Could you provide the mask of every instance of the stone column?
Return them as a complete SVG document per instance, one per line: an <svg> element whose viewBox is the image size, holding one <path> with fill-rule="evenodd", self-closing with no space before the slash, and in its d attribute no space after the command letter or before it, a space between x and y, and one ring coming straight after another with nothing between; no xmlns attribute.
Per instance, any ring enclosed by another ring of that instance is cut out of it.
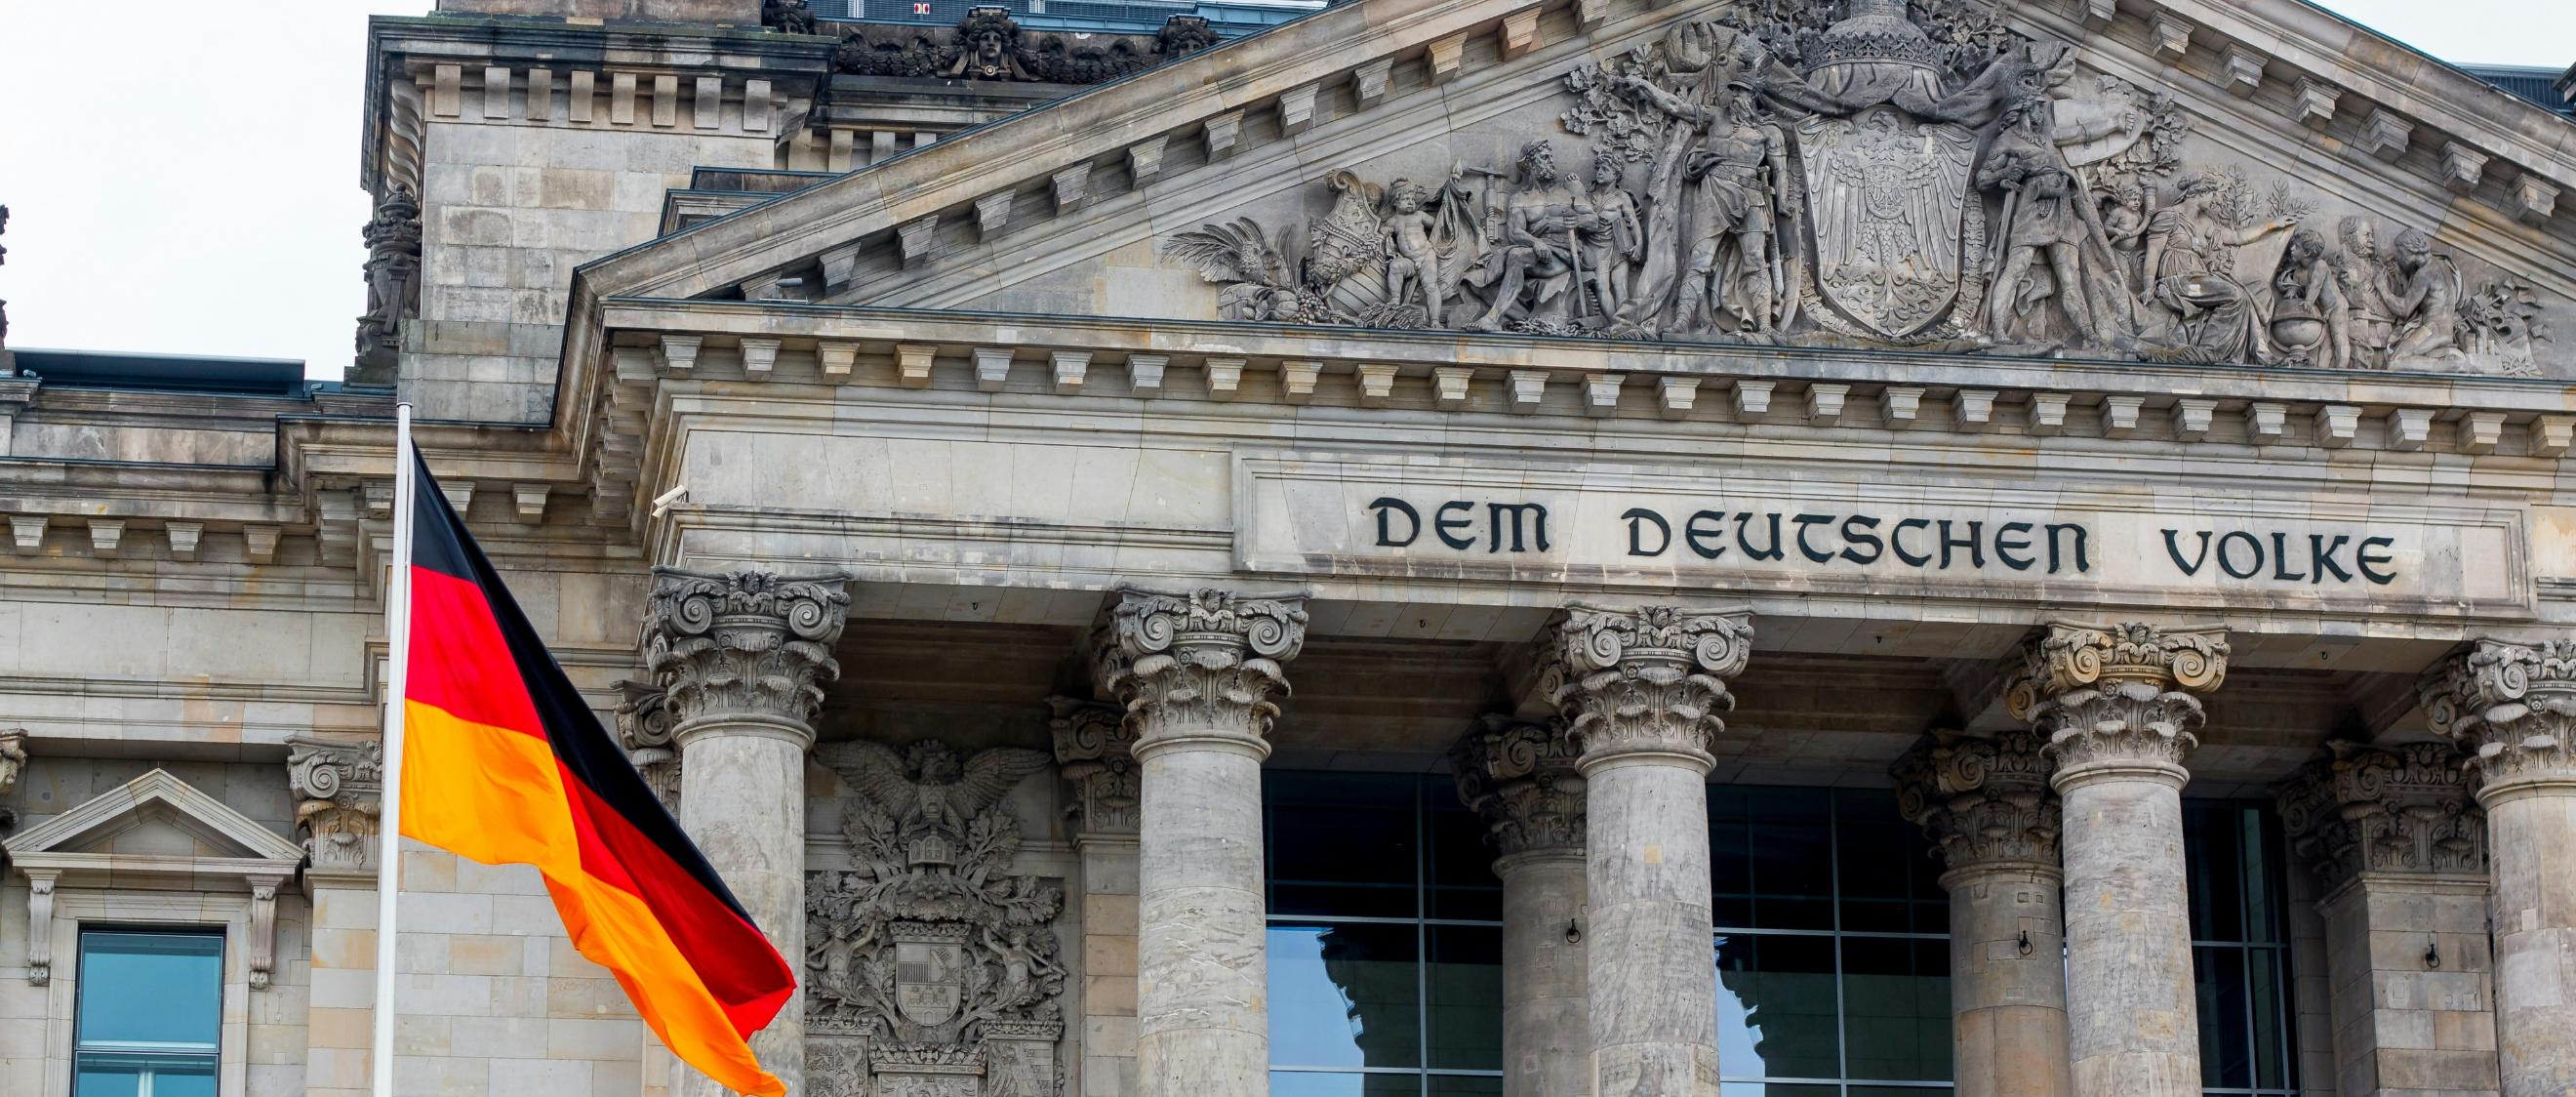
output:
<svg viewBox="0 0 2576 1097"><path fill-rule="evenodd" d="M709 575L659 567L643 633L646 668L664 695L680 763L680 822L758 925L790 963L801 967L804 950L805 764L815 736L810 722L822 698L822 685L838 675L832 648L844 626L848 601L841 576L783 577L754 569ZM791 1095L803 1095L804 1003L801 989L749 1043L760 1063L786 1083ZM673 1092L714 1097L724 1091L709 1078L683 1068Z"/></svg>
<svg viewBox="0 0 2576 1097"><path fill-rule="evenodd" d="M2057 764L2051 783L2062 798L2068 989L2073 1092L2081 1097L2165 1097L2200 1093L2201 1075L2179 791L2189 778L2184 765L2204 713L2196 694L2211 691L2223 680L2229 646L2217 631L2168 629L2132 623L2114 626L2052 625L2025 647L2022 666L2008 693L2009 709L2050 736L2047 752Z"/></svg>
<svg viewBox="0 0 2576 1097"><path fill-rule="evenodd" d="M2470 751L2479 782L2475 797L2486 813L2490 854L2496 982L2495 1010L2504 1097L2557 1097L2576 1092L2576 746L2576 640L2523 645L2483 641L2429 670L2418 689L2431 726Z"/></svg>
<svg viewBox="0 0 2576 1097"><path fill-rule="evenodd" d="M1080 864L1081 984L1078 992L1080 1097L1121 1097L1138 1092L1137 1045L1137 962L1140 772L1133 756L1134 726L1116 706L1061 697L1050 699L1053 745L1060 772L1073 786L1077 798L1070 811L1076 825L1073 842Z"/></svg>
<svg viewBox="0 0 2576 1097"><path fill-rule="evenodd" d="M1578 771L1576 742L1561 726L1489 716L1453 748L1451 760L1461 799L1482 817L1500 854L1493 867L1502 884L1502 960L1504 1097L1553 1097L1583 1094L1588 1064L1590 1016L1581 918L1587 897L1584 779Z"/></svg>
<svg viewBox="0 0 2576 1097"><path fill-rule="evenodd" d="M1095 633L1093 647L1099 688L1122 702L1137 733L1132 752L1139 766L1138 1090L1145 1097L1258 1097L1267 1093L1268 1037L1260 767L1269 750L1265 737L1287 685L1282 666L1302 647L1306 616L1300 597L1254 598L1216 590L1166 594L1124 589Z"/></svg>
<svg viewBox="0 0 2576 1097"><path fill-rule="evenodd" d="M1892 767L1901 811L1932 838L1947 869L1940 882L1949 895L1956 1093L1963 1097L2064 1097L2072 1091L2060 892L2060 807L2048 783L2043 739L2034 732L2006 732L1989 739L1942 732L1913 749Z"/></svg>
<svg viewBox="0 0 2576 1097"><path fill-rule="evenodd" d="M1744 668L1752 634L1747 613L1694 613L1663 605L1624 610L1574 606L1540 640L1541 679L1581 746L1578 766L1587 788L1587 966L1591 1044L1588 1090L1595 1097L1714 1097L1718 1090L1710 866L1705 779L1714 762L1708 746L1724 726L1717 714L1733 704L1726 682Z"/></svg>
<svg viewBox="0 0 2576 1097"><path fill-rule="evenodd" d="M2500 1085L2490 981L2492 968L2487 932L2486 820L2470 795L2457 751L2445 743L2415 743L2384 749L2330 741L2333 756L2305 767L2273 788L2294 851L2311 865L2323 895L2318 904L2326 926L2328 1002L2334 1032L2335 1090L2341 1097L2411 1097L2429 1088L2468 1097L2494 1097Z"/></svg>

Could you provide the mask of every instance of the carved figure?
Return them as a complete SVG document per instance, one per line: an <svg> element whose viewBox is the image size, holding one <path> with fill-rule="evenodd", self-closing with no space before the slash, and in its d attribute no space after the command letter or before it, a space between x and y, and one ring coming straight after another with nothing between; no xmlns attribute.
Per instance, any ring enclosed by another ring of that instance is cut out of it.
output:
<svg viewBox="0 0 2576 1097"><path fill-rule="evenodd" d="M1193 15L1172 15L1157 32L1159 50L1165 59L1175 58L1217 45L1220 39L1205 17Z"/></svg>
<svg viewBox="0 0 2576 1097"><path fill-rule="evenodd" d="M1584 268L1603 317L1623 316L1629 281L1639 260L1643 257L1645 224L1635 196L1623 186L1624 164L1618 156L1604 153L1595 157L1591 184L1583 198L1583 206L1607 227L1593 239L1591 250L1584 257Z"/></svg>
<svg viewBox="0 0 2576 1097"><path fill-rule="evenodd" d="M1289 322L1309 319L1307 304L1291 279L1280 247L1272 245L1257 222L1245 217L1230 224L1211 224L1178 234L1163 249L1166 254L1192 264L1209 281L1219 284L1218 311L1219 319Z"/></svg>
<svg viewBox="0 0 2576 1097"><path fill-rule="evenodd" d="M2164 312L2163 341L2169 351L2191 361L2240 362L2256 346L2265 324L2264 303L2236 278L2236 250L2292 227L2295 219L2278 216L2260 218L2243 214L2243 201L2230 201L2236 216L2223 216L2216 207L2229 181L2201 174L2185 180L2176 204L2156 212L2150 219L2144 262L2150 277L2149 303Z"/></svg>
<svg viewBox="0 0 2576 1097"><path fill-rule="evenodd" d="M1516 322L1521 330L1560 332L1570 329L1583 248L1580 237L1597 236L1605 230L1597 214L1585 215L1577 191L1560 176L1549 141L1538 140L1523 147L1518 184L1506 204L1502 249L1486 254L1481 270L1470 274L1470 281L1488 291L1490 304L1485 314L1467 325L1468 330L1494 331Z"/></svg>
<svg viewBox="0 0 2576 1097"><path fill-rule="evenodd" d="M2410 228L2400 233L2395 246L2394 268L2397 280L2388 293L2388 302L2397 327L2389 358L2393 365L2409 365L2411 360L2454 361L2465 357L2458 347L2459 305L2465 291L2457 268L2447 257L2434 254L2431 238L2422 231Z"/></svg>
<svg viewBox="0 0 2576 1097"><path fill-rule="evenodd" d="M784 33L801 34L817 34L817 22L807 0L763 0L761 11L762 24L766 28Z"/></svg>
<svg viewBox="0 0 2576 1097"><path fill-rule="evenodd" d="M950 77L1033 80L1019 58L1020 28L1004 7L977 7L970 10L958 29L960 52L944 74Z"/></svg>
<svg viewBox="0 0 2576 1097"><path fill-rule="evenodd" d="M1753 86L1739 81L1725 86L1715 106L1702 106L1643 78L1623 77L1618 86L1701 137L1695 148L1687 148L1679 163L1679 178L1693 185L1674 241L1686 254L1669 321L1673 328L1693 335L1714 331L1719 309L1731 314L1733 328L1766 335L1783 321L1778 308L1788 286L1775 231L1796 196L1788 169L1788 144L1779 127L1762 115Z"/></svg>
<svg viewBox="0 0 2576 1097"><path fill-rule="evenodd" d="M1434 237L1439 225L1437 216L1425 209L1429 192L1411 180L1399 179L1388 187L1389 213L1382 225L1383 249L1386 254L1386 293L1388 302L1402 306L1418 299L1428 327L1445 327L1446 283Z"/></svg>
<svg viewBox="0 0 2576 1097"><path fill-rule="evenodd" d="M419 203L406 186L395 184L380 202L373 217L362 229L362 237L370 252L364 269L368 289L367 310L359 319L357 359L349 381L358 384L384 385L392 383L399 347L399 323L417 317L418 278L421 264L422 232Z"/></svg>
<svg viewBox="0 0 2576 1097"><path fill-rule="evenodd" d="M1975 179L1979 188L2003 191L2000 226L1988 267L1996 272L1987 333L1998 342L2045 335L2026 321L2043 302L2053 300L2085 341L2101 346L2114 328L2114 303L2122 298L2112 288L2117 260L2080 179L2063 159L2050 132L2052 114L2047 100L2032 96L2014 104ZM2034 260L2046 263L2045 273L2034 272Z"/></svg>
<svg viewBox="0 0 2576 1097"><path fill-rule="evenodd" d="M2397 280L2393 264L2377 244L2377 225L2372 218L2347 215L2338 225L2344 260L2337 269L2338 287L2347 307L2347 329L2351 347L2350 364L2368 368L2384 368L2395 340L2396 322L2387 296Z"/></svg>
<svg viewBox="0 0 2576 1097"><path fill-rule="evenodd" d="M2274 351L2288 362L2342 368L2351 358L2350 311L2322 233L2309 227L2294 231L2271 280L2275 300L2269 330Z"/></svg>
<svg viewBox="0 0 2576 1097"><path fill-rule="evenodd" d="M2122 181L2097 197L2100 204L2098 216L2115 258L2124 294L2134 296L2141 292L2143 252L2148 221L2144 186L2134 181Z"/></svg>

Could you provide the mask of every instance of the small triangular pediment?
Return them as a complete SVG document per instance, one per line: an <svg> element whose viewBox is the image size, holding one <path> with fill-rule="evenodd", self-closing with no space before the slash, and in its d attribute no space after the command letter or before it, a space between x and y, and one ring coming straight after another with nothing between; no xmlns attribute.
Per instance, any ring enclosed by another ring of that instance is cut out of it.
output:
<svg viewBox="0 0 2576 1097"><path fill-rule="evenodd" d="M291 874L305 853L300 847L169 773L158 768L0 843L13 864L25 869L136 868L214 863L234 871L246 871L259 862L269 862L283 874Z"/></svg>
<svg viewBox="0 0 2576 1097"><path fill-rule="evenodd" d="M2548 329L2576 314L2576 212L2556 200L2576 179L2576 125L2298 0L2025 0L1795 0L1655 6L1624 0L1554 5L1362 0L909 153L843 178L583 269L596 295L727 296L793 279L825 303L1012 313L1473 329L1716 342L1779 342L2506 374L2570 372ZM1525 150L1548 143L1559 181L1532 183ZM1437 296L1404 286L1437 269Z"/></svg>

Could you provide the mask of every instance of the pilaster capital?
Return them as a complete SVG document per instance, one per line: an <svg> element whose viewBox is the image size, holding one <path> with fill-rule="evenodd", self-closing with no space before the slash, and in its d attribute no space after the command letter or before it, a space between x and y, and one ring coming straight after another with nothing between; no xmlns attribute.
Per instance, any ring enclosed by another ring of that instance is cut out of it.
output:
<svg viewBox="0 0 2576 1097"><path fill-rule="evenodd" d="M20 775L28 757L24 745L27 735L23 728L0 729L0 795L12 790Z"/></svg>
<svg viewBox="0 0 2576 1097"><path fill-rule="evenodd" d="M1577 766L1580 747L1559 723L1536 723L1505 716L1487 715L1451 749L1450 758L1461 801L1480 815L1501 858L1544 850L1585 850L1586 783Z"/></svg>
<svg viewBox="0 0 2576 1097"><path fill-rule="evenodd" d="M2224 679L2230 649L2222 629L2170 628L2132 622L2114 625L2052 624L2025 644L2005 695L2010 712L2049 735L2046 751L2057 763L2053 783L2060 792L2098 777L2120 775L2158 779L2180 786L2188 777L2182 763L2198 742L2194 733L2206 716L2198 695L2215 690Z"/></svg>
<svg viewBox="0 0 2576 1097"><path fill-rule="evenodd" d="M1935 844L1950 872L2021 864L2056 871L2060 864L2061 808L2049 785L2044 738L2033 731L2006 731L1987 739L1944 730L1927 737L1890 766L1901 814L1919 826Z"/></svg>
<svg viewBox="0 0 2576 1097"><path fill-rule="evenodd" d="M1577 604L1567 607L1537 641L1541 689L1569 720L1568 732L1581 746L1581 762L1587 769L1621 757L1661 754L1705 770L1714 763L1708 747L1725 726L1719 714L1734 705L1727 685L1748 663L1752 633L1749 611L1695 612L1668 605L1648 605L1624 609Z"/></svg>
<svg viewBox="0 0 2576 1097"><path fill-rule="evenodd" d="M2415 743L2383 748L2342 741L2330 741L2331 756L2314 761L2272 787L2293 851L2307 859L2327 894L2366 871L2418 875L2483 875L2487 870L2485 813L2473 799L2461 754L2448 743Z"/></svg>
<svg viewBox="0 0 2576 1097"><path fill-rule="evenodd" d="M2576 792L2576 684L2576 641L2552 641L2530 645L2479 640L2467 650L2444 659L2419 677L2418 695L2432 729L2467 750L2481 779L2477 794L2483 805L2547 789Z"/></svg>
<svg viewBox="0 0 2576 1097"><path fill-rule="evenodd" d="M740 720L808 726L823 696L822 685L837 677L839 668L831 650L844 628L849 602L842 575L783 576L754 568L712 574L656 567L656 584L641 633L646 667L654 686L665 692L677 735L685 740L692 724Z"/></svg>
<svg viewBox="0 0 2576 1097"><path fill-rule="evenodd" d="M1102 694L1116 698L1134 721L1136 756L1181 743L1222 746L1267 757L1266 733L1279 710L1272 698L1289 693L1283 668L1303 647L1307 618L1302 595L1254 596L1210 588L1178 594L1123 587L1095 630L1091 642L1096 684Z"/></svg>
<svg viewBox="0 0 2576 1097"><path fill-rule="evenodd" d="M1135 835L1140 830L1140 779L1133 752L1135 737L1134 725L1116 705L1065 697L1049 697L1054 754L1061 774L1074 785L1078 800L1068 812L1078 820L1085 835Z"/></svg>
<svg viewBox="0 0 2576 1097"><path fill-rule="evenodd" d="M296 829L316 871L361 874L375 871L378 860L384 757L381 739L341 739L299 734L290 737L287 764L290 790L297 798Z"/></svg>
<svg viewBox="0 0 2576 1097"><path fill-rule="evenodd" d="M664 806L676 815L679 804L681 758L675 739L677 720L668 703L668 695L652 683L629 679L616 683L620 699L614 711L616 733L622 749Z"/></svg>

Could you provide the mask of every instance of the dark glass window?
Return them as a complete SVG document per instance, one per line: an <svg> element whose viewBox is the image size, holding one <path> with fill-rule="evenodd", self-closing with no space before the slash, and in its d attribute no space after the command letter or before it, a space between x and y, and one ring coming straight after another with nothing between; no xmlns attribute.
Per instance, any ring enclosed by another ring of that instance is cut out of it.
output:
<svg viewBox="0 0 2576 1097"><path fill-rule="evenodd" d="M2298 1092L2289 971L2283 844L2277 821L2265 806L2240 802L2186 801L2183 807L2185 849L2198 1002L2204 1093L2289 1096Z"/></svg>
<svg viewBox="0 0 2576 1097"><path fill-rule="evenodd" d="M1936 883L1942 867L1919 832L1898 814L1892 792L1724 785L1710 788L1720 1055L1724 1097L1923 1097L1948 1091L1952 1075L1946 895Z"/></svg>
<svg viewBox="0 0 2576 1097"><path fill-rule="evenodd" d="M222 937L216 933L84 930L79 937L73 1097L214 1097L222 1007Z"/></svg>
<svg viewBox="0 0 2576 1097"><path fill-rule="evenodd" d="M1480 821L1460 804L1449 777L1273 771L1264 774L1269 900L1268 956L1273 1097L1486 1097L1501 1093L1500 888Z"/></svg>

